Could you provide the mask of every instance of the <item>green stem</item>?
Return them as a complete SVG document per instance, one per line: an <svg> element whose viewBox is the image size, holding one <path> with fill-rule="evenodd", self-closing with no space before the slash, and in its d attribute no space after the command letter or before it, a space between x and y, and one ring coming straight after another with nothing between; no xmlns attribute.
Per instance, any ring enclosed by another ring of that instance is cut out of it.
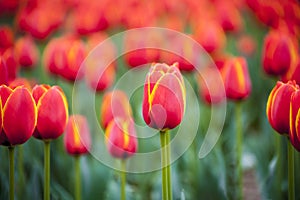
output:
<svg viewBox="0 0 300 200"><path fill-rule="evenodd" d="M44 200L50 200L50 141L44 141Z"/></svg>
<svg viewBox="0 0 300 200"><path fill-rule="evenodd" d="M276 171L277 177L276 185L275 187L277 188L274 190L278 192L276 192L276 196L278 199L282 199L282 192L281 188L282 182L282 149L282 141L281 143L282 136L277 133L276 134L276 145L277 163L276 162L277 168L276 166L277 173Z"/></svg>
<svg viewBox="0 0 300 200"><path fill-rule="evenodd" d="M170 150L168 149L169 147L167 146L169 138L168 133L169 135L168 131L162 131L160 132L161 150L161 155L162 173L162 199L165 200L171 200L172 198L171 178L170 173L170 166L168 160L169 158L170 160Z"/></svg>
<svg viewBox="0 0 300 200"><path fill-rule="evenodd" d="M167 179L168 191L168 195L169 199L172 199L172 189L171 174L171 170L170 153L170 135L167 131L165 134L166 134L166 143L167 147L166 145L167 151Z"/></svg>
<svg viewBox="0 0 300 200"><path fill-rule="evenodd" d="M14 200L14 147L12 146L10 146L8 147L9 151L9 198L10 200Z"/></svg>
<svg viewBox="0 0 300 200"><path fill-rule="evenodd" d="M243 199L243 182L242 165L241 161L242 157L243 136L242 127L242 123L241 119L242 115L242 107L241 103L237 103L236 106L236 111L235 115L236 119L236 147L237 155L236 153L237 159L236 157L237 165L237 175L236 186L237 194L236 199Z"/></svg>
<svg viewBox="0 0 300 200"><path fill-rule="evenodd" d="M81 198L81 180L80 165L80 157L81 156L77 155L75 157L75 200L80 200Z"/></svg>
<svg viewBox="0 0 300 200"><path fill-rule="evenodd" d="M289 141L288 144L288 184L289 182L288 188L289 188L288 192L289 200L295 200L295 195L294 178L294 150L292 145Z"/></svg>
<svg viewBox="0 0 300 200"><path fill-rule="evenodd" d="M121 161L121 172L120 170L121 176L121 200L126 200L126 189L125 191L126 185L126 161L127 160L123 159Z"/></svg>

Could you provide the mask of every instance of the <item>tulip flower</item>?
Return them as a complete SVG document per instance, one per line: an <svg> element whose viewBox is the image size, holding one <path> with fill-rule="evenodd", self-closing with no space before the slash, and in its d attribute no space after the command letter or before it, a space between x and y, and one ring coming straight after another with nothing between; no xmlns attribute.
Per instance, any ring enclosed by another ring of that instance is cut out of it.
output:
<svg viewBox="0 0 300 200"><path fill-rule="evenodd" d="M297 151L300 151L300 123L299 125L300 119L300 90L298 86L298 90L293 93L291 97L290 110L290 132L289 130L290 141Z"/></svg>
<svg viewBox="0 0 300 200"><path fill-rule="evenodd" d="M1 96L0 105L0 110L1 112L0 119L1 124L0 129L0 144L8 146L9 152L9 167L10 165L9 174L9 199L14 200L14 146L25 143L32 135L36 125L37 119L37 111L35 103L33 98L30 92L26 88L21 86L16 88L13 90L8 87L4 85L0 85L0 98Z"/></svg>
<svg viewBox="0 0 300 200"><path fill-rule="evenodd" d="M30 68L34 67L37 63L39 58L39 52L32 38L28 36L24 36L26 37L19 38L16 43L15 45L16 55L18 61L20 65L26 67Z"/></svg>
<svg viewBox="0 0 300 200"><path fill-rule="evenodd" d="M0 54L7 49L13 46L14 38L13 32L12 31L10 27L8 26L0 26Z"/></svg>
<svg viewBox="0 0 300 200"><path fill-rule="evenodd" d="M144 87L143 110L143 115L144 119L148 126L157 129L161 130L166 129L172 129L179 125L182 120L185 109L185 88L183 78L178 68L178 64L174 64L170 66L163 64L158 63L152 65L148 74L146 78Z"/></svg>
<svg viewBox="0 0 300 200"><path fill-rule="evenodd" d="M276 130L278 133L283 134L288 134L290 129L290 124L289 120L290 112L290 103L292 94L297 90L298 90L298 87L295 82L288 81L290 82L287 83L277 82L276 86L274 87L269 96L267 104L267 115L270 125L271 123L272 128Z"/></svg>
<svg viewBox="0 0 300 200"><path fill-rule="evenodd" d="M83 154L88 153L89 149L90 149L91 141L89 128L87 120L84 116L78 115L72 115L70 117L66 127L64 139L64 142L65 148L68 153L72 155L79 155Z"/></svg>
<svg viewBox="0 0 300 200"><path fill-rule="evenodd" d="M120 90L114 90L114 91L106 93L103 97L102 106L101 104L100 113L100 122L102 126L102 127L107 128L107 127L111 120L115 118L119 118L126 119L130 118L132 116L132 112L127 95L123 92Z"/></svg>
<svg viewBox="0 0 300 200"><path fill-rule="evenodd" d="M146 78L144 87L143 110L143 117L147 125L153 128L160 130L161 150L162 179L162 199L172 199L171 173L170 164L170 138L168 130L174 128L180 124L182 120L185 109L185 101L186 93L183 78L178 68L178 64L176 63L170 66L166 64L157 63L152 65Z"/></svg>
<svg viewBox="0 0 300 200"><path fill-rule="evenodd" d="M106 145L109 152L112 156L116 158L125 159L133 155L137 152L137 144L136 131L135 129L133 120L130 118L125 119L117 117L110 121L105 131L106 141Z"/></svg>
<svg viewBox="0 0 300 200"><path fill-rule="evenodd" d="M15 79L19 70L18 64L15 55L15 50L12 48L10 48L6 50L5 51L2 55L2 59L4 63L6 66L8 78L8 81L11 81Z"/></svg>
<svg viewBox="0 0 300 200"><path fill-rule="evenodd" d="M273 75L282 75L286 73L294 63L295 65L297 52L298 52L297 47L291 36L285 33L277 31L270 31L265 38L264 43L262 59L264 71L268 74Z"/></svg>
<svg viewBox="0 0 300 200"><path fill-rule="evenodd" d="M0 85L5 84L5 86L8 82L8 73L6 65L3 60L1 56L0 57Z"/></svg>
<svg viewBox="0 0 300 200"><path fill-rule="evenodd" d="M281 78L282 81L286 82L290 80L292 80L296 81L297 84L300 85L300 63L299 54L298 56L298 62L290 67L290 68Z"/></svg>
<svg viewBox="0 0 300 200"><path fill-rule="evenodd" d="M245 59L241 57L232 57L234 58L229 58L225 63L224 67L222 68L221 72L223 76L224 84L226 92L226 96L230 99L236 100L240 100L245 98L248 97L251 91L251 82L248 70L247 63Z"/></svg>
<svg viewBox="0 0 300 200"><path fill-rule="evenodd" d="M66 127L66 131L64 139L64 145L66 150L69 154L74 156L75 160L75 199L77 200L81 199L81 191L80 162L80 155L88 153L89 149L90 149L91 143L90 133L88 123L85 117L81 115L72 115L69 119L68 123Z"/></svg>
<svg viewBox="0 0 300 200"><path fill-rule="evenodd" d="M37 105L37 122L36 129L34 133L34 137L38 139L42 139L44 142L44 200L50 200L50 141L59 137L63 133L67 123L68 119L68 106L66 98L61 88L57 86L42 85L38 85L33 88L33 97Z"/></svg>
<svg viewBox="0 0 300 200"><path fill-rule="evenodd" d="M277 82L276 86L274 87L269 96L267 104L267 116L270 124L278 133L283 134L289 134L290 136L291 143L297 147L298 147L299 141L295 132L294 126L295 122L295 118L297 111L298 104L296 100L299 99L297 94L299 90L299 86L293 81L289 81L288 83ZM288 147L288 169L289 195L289 199L294 199L294 155L292 146L289 142ZM294 97L292 96L297 95Z"/></svg>

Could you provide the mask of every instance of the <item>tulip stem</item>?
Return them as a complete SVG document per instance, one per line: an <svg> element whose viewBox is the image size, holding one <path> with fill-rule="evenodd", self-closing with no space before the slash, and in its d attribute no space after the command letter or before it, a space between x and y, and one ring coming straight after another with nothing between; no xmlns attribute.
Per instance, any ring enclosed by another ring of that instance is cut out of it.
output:
<svg viewBox="0 0 300 200"><path fill-rule="evenodd" d="M236 175L237 173L236 181L237 199L243 199L243 182L242 165L241 161L242 157L243 136L242 127L242 123L241 119L242 115L242 107L241 103L237 103L236 106L236 129L236 150L237 154L236 155L237 168Z"/></svg>
<svg viewBox="0 0 300 200"><path fill-rule="evenodd" d="M276 149L277 159L276 166L277 164L276 171L277 176L276 187L277 187L275 191L277 191L276 196L278 199L282 199L282 192L281 188L282 182L282 149L282 136L277 133L276 134Z"/></svg>
<svg viewBox="0 0 300 200"><path fill-rule="evenodd" d="M288 194L289 200L295 200L295 196L294 179L294 150L292 145L289 141L288 144L288 184L289 182L288 189L289 187Z"/></svg>
<svg viewBox="0 0 300 200"><path fill-rule="evenodd" d="M171 176L170 161L170 147L166 145L168 145L170 139L168 131L160 131L161 150L161 156L162 174L162 199L165 200L171 200L172 198Z"/></svg>
<svg viewBox="0 0 300 200"><path fill-rule="evenodd" d="M44 200L50 200L50 141L44 141Z"/></svg>
<svg viewBox="0 0 300 200"><path fill-rule="evenodd" d="M126 189L125 191L126 187L126 161L127 160L123 159L121 161L121 172L120 170L121 176L121 200L126 200Z"/></svg>
<svg viewBox="0 0 300 200"><path fill-rule="evenodd" d="M14 148L13 146L9 146L8 148L9 152L9 198L10 200L14 200Z"/></svg>
<svg viewBox="0 0 300 200"><path fill-rule="evenodd" d="M81 198L81 175L80 170L81 172L80 167L80 155L76 155L75 158L75 200L80 200Z"/></svg>

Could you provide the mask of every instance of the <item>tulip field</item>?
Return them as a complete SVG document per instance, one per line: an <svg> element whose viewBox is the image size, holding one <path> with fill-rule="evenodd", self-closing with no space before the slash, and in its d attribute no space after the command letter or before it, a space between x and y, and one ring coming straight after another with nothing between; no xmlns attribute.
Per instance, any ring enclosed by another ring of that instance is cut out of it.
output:
<svg viewBox="0 0 300 200"><path fill-rule="evenodd" d="M300 19L300 3L295 0L157 0L150 1L138 0L89 0L0 0L0 199L19 200L23 199L66 200L121 199L140 200L145 199L182 200L197 199L228 200L300 199L299 185L300 181L300 61L299 55Z"/></svg>

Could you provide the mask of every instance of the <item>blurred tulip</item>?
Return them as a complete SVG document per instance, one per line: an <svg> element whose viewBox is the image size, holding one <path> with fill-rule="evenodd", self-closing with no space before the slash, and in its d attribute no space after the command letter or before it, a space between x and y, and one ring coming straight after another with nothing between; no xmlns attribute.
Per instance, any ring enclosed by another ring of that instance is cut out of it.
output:
<svg viewBox="0 0 300 200"><path fill-rule="evenodd" d="M91 51L88 57L83 64L84 64L84 69L85 78L89 86L93 89L97 91L102 91L110 87L113 83L115 78L116 70L116 64L115 60L116 56L116 48L114 43L104 34L97 34L99 33L91 35L88 39L88 43L87 45L89 50Z"/></svg>
<svg viewBox="0 0 300 200"><path fill-rule="evenodd" d="M32 81L27 80L29 79L21 78L16 78L16 79L10 82L9 83L9 87L12 89L14 89L20 86L24 86L26 88L30 91L32 91L32 85L35 85L35 81L30 80Z"/></svg>
<svg viewBox="0 0 300 200"><path fill-rule="evenodd" d="M34 133L34 137L38 139L47 140L55 139L59 137L64 132L68 119L68 106L66 97L62 90L59 86L54 86L50 87L49 85L36 85L33 89L33 97L36 103L38 115L37 116L37 124L36 129Z"/></svg>
<svg viewBox="0 0 300 200"><path fill-rule="evenodd" d="M8 81L11 81L15 79L18 73L19 69L18 63L17 63L15 55L15 50L12 48L8 48L2 55L2 59L5 65L6 65L8 77Z"/></svg>
<svg viewBox="0 0 300 200"><path fill-rule="evenodd" d="M270 93L267 104L267 111L266 109L268 119L273 129L275 129L278 133L283 134L288 134L289 132L290 126L289 122L291 97L294 92L299 89L295 82L288 81L290 82L286 83L283 83L279 81Z"/></svg>
<svg viewBox="0 0 300 200"><path fill-rule="evenodd" d="M246 56L249 56L253 55L256 50L257 46L256 42L252 36L248 35L245 35L241 36L238 40L236 46L237 44L237 47L238 51L242 53Z"/></svg>
<svg viewBox="0 0 300 200"><path fill-rule="evenodd" d="M56 75L59 75L68 80L73 81L82 78L83 76L82 70L79 71L81 63L82 63L86 55L86 51L84 43L81 40L71 36L66 36L60 38L52 39L48 44L44 52L44 64L49 72Z"/></svg>
<svg viewBox="0 0 300 200"><path fill-rule="evenodd" d="M79 155L87 153L90 149L91 143L90 132L87 120L84 116L80 115L72 115L70 117L66 127L64 139L64 145L67 152L72 155Z"/></svg>
<svg viewBox="0 0 300 200"><path fill-rule="evenodd" d="M298 54L298 59L296 60L298 60L297 64L293 64L289 69L281 78L282 81L286 82L290 80L292 80L296 81L297 84L300 85L300 59Z"/></svg>
<svg viewBox="0 0 300 200"><path fill-rule="evenodd" d="M136 136L136 131L135 129L133 120L130 118L126 119L118 118L113 118L115 119L111 120L107 127L105 131L106 140L106 145L109 152L112 156L116 158L125 159L133 155L137 152L138 146L138 142Z"/></svg>
<svg viewBox="0 0 300 200"><path fill-rule="evenodd" d="M40 55L36 45L35 44L32 38L28 36L24 36L26 37L19 38L16 43L15 46L16 56L18 61L20 65L25 67L28 68L32 68L37 65L38 60Z"/></svg>
<svg viewBox="0 0 300 200"><path fill-rule="evenodd" d="M225 100L226 96L223 84L224 84L222 78L220 71L216 68L212 67L207 67L200 71L200 72L197 76L197 81L200 90L199 93L204 101L209 104L216 104L221 102Z"/></svg>
<svg viewBox="0 0 300 200"><path fill-rule="evenodd" d="M267 74L274 75L282 75L288 71L292 64L296 62L296 56L298 51L296 45L292 39L291 36L282 32L271 31L268 34L265 38L263 50L262 60L264 69Z"/></svg>
<svg viewBox="0 0 300 200"><path fill-rule="evenodd" d="M299 125L300 119L300 91L298 86L298 90L293 93L291 97L290 110L290 130L289 132L290 140L292 144L297 150L298 151L300 151L300 123Z"/></svg>
<svg viewBox="0 0 300 200"><path fill-rule="evenodd" d="M102 126L102 127L107 128L107 127L111 120L118 117L118 118L127 119L131 117L132 113L131 107L127 96L123 91L119 90L114 90L110 92L104 94L103 98L100 110L100 122Z"/></svg>
<svg viewBox="0 0 300 200"><path fill-rule="evenodd" d="M181 123L185 109L186 95L185 87L183 78L178 68L178 64L177 63L170 66L163 64L158 63L152 65L146 78L144 86L143 109L143 117L147 125L153 128L161 130L166 129L173 129Z"/></svg>
<svg viewBox="0 0 300 200"><path fill-rule="evenodd" d="M12 31L10 27L5 25L4 26L0 26L0 54L7 49L13 46L14 40L14 36Z"/></svg>
<svg viewBox="0 0 300 200"><path fill-rule="evenodd" d="M0 88L0 93L2 105L2 130L0 138L0 143L7 146L14 145L22 144L26 142L32 135L37 121L37 111L35 103L33 98L30 92L24 87L18 87L13 90L3 84Z"/></svg>
<svg viewBox="0 0 300 200"><path fill-rule="evenodd" d="M220 25L220 24L216 22L213 20L207 20L209 21L204 21L199 24L198 23L194 29L194 37L197 42L199 42L208 53L212 53L220 50L225 46L226 42L226 36L224 31Z"/></svg>
<svg viewBox="0 0 300 200"><path fill-rule="evenodd" d="M226 94L227 98L235 100L239 100L247 98L251 92L251 80L249 74L246 60L242 57L233 57L231 58L230 58L226 61L224 66L221 70L222 75L223 77Z"/></svg>
<svg viewBox="0 0 300 200"><path fill-rule="evenodd" d="M218 17L218 19L222 27L225 31L234 31L236 32L241 30L243 25L243 23L241 15L239 11L236 6L232 3L225 1L218 1L218 2L216 5L216 14Z"/></svg>

